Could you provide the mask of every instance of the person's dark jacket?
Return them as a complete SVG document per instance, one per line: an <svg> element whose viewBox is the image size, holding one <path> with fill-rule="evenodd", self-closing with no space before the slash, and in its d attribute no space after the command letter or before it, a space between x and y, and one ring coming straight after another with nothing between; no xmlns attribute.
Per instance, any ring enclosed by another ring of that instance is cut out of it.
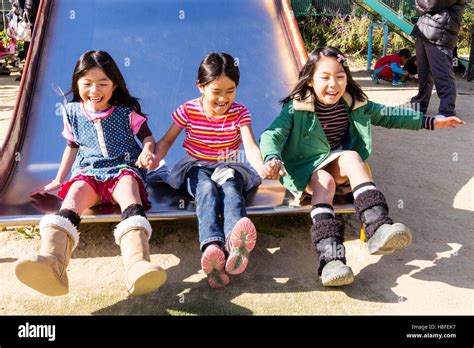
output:
<svg viewBox="0 0 474 348"><path fill-rule="evenodd" d="M462 17L467 0L416 0L415 5L418 12L421 15L415 26L412 34L416 37L424 38L430 42L439 46L444 46L452 49L456 46L458 39L458 35L461 28Z"/></svg>

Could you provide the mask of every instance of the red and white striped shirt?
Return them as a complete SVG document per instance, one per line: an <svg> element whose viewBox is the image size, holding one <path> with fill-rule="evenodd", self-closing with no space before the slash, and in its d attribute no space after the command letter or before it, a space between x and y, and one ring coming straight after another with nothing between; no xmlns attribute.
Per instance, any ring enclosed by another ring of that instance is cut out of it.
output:
<svg viewBox="0 0 474 348"><path fill-rule="evenodd" d="M231 105L228 111L222 116L213 116L209 115L204 111L201 98L198 98L187 102L180 106L172 115L173 121L181 128L185 128L186 136L182 145L186 152L191 156L198 159L208 161L223 161L236 156L241 144L240 128L251 123L251 116L248 110L244 105L234 102Z"/></svg>

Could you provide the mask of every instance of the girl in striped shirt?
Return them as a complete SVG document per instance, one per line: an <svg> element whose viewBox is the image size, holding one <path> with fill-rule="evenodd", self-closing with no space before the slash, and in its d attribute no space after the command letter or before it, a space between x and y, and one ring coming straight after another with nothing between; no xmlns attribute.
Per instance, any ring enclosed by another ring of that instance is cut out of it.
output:
<svg viewBox="0 0 474 348"><path fill-rule="evenodd" d="M202 253L201 266L208 278L209 285L213 288L225 287L229 282L228 274L238 274L244 271L248 263L249 252L254 248L256 241L256 229L250 220L246 217L245 194L261 183L263 163L260 151L251 129L251 115L245 106L234 101L240 75L239 69L233 57L225 53L210 53L204 58L199 67L196 84L202 96L182 104L172 115L173 122L165 135L157 142L155 152L158 161L164 158L169 149L184 128L186 135L183 145L187 155L172 168L168 182L173 187L177 189L183 187L195 198L199 233L200 246ZM246 157L257 173L239 161L239 148L243 142Z"/></svg>
<svg viewBox="0 0 474 348"><path fill-rule="evenodd" d="M385 106L369 101L359 85L353 80L345 57L337 48L323 47L313 51L299 74L299 81L289 96L282 100L283 108L280 114L260 137L260 144L265 161L264 169L272 170L268 176L281 180L284 186L299 198L305 194L311 196L312 240L320 262L318 271L324 286L341 286L353 282L353 271L346 264L344 242L344 225L336 219L332 205L337 185L351 185L356 213L364 225L369 253L379 255L391 253L410 244L412 237L410 230L403 224L393 222L388 216L388 208L384 195L375 185L370 172L364 162L372 151L371 124L388 128L421 129L452 128L465 123L456 117L429 117L418 111L407 108ZM283 170L283 160L288 176Z"/></svg>

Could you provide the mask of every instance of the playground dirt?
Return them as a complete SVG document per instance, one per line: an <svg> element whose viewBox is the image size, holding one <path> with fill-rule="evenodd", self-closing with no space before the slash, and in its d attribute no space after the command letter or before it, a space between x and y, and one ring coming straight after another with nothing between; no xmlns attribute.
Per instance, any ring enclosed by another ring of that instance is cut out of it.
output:
<svg viewBox="0 0 474 348"><path fill-rule="evenodd" d="M123 279L119 247L113 242L113 224L92 224L80 226L81 239L68 268L70 291L68 295L54 298L43 296L20 283L14 275L13 266L16 258L39 251L40 240L36 232L29 238L12 227L0 232L0 315L126 315L298 315L415 314L474 314L473 291L474 287L472 221L474 208L473 147L474 84L458 78L457 112L467 124L456 129L429 131L413 131L373 128L374 150L369 160L376 183L387 197L392 218L409 226L413 234L412 245L391 255L373 256L368 254L366 244L359 240L357 234L360 225L354 216L345 216L347 259L355 274L354 284L340 288L324 288L317 277L317 262L309 236L310 225L308 216L264 216L253 219L259 232L256 249L251 254L249 268L241 275L232 277L229 287L217 290L210 289L200 268L200 258L195 220L153 222L154 234L151 240L152 261L167 269L168 281L156 292L137 298L128 298ZM353 67L355 79L361 84L371 100L390 105L405 103L418 91L414 82L400 88L387 84L374 85L367 74L361 67ZM439 100L434 92L428 114L436 114ZM0 94L1 105L12 102L10 95Z"/></svg>

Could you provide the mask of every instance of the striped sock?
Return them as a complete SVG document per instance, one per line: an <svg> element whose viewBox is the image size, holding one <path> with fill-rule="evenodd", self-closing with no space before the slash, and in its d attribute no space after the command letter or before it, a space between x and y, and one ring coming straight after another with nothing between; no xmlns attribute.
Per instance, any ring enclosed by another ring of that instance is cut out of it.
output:
<svg viewBox="0 0 474 348"><path fill-rule="evenodd" d="M364 192L370 190L378 190L373 182L365 182L354 187L353 190L353 195L354 199L356 199L358 195L359 195Z"/></svg>
<svg viewBox="0 0 474 348"><path fill-rule="evenodd" d="M333 207L329 204L320 203L313 206L310 214L313 221L314 224L315 222L320 220L334 218L335 216Z"/></svg>

